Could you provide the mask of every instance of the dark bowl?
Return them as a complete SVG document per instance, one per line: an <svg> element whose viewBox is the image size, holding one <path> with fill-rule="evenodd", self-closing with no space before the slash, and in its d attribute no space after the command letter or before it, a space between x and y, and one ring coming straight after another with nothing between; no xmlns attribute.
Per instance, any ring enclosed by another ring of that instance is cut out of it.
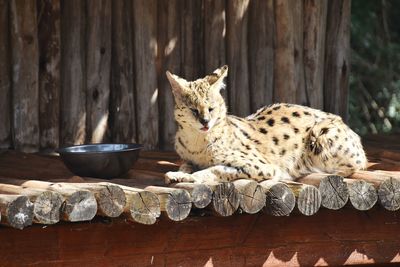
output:
<svg viewBox="0 0 400 267"><path fill-rule="evenodd" d="M138 158L140 150L142 146L138 144L91 144L89 145L80 145L61 148L57 151L60 155L64 163L71 172L79 176L92 177L108 179L122 176L122 175L126 174Z"/></svg>

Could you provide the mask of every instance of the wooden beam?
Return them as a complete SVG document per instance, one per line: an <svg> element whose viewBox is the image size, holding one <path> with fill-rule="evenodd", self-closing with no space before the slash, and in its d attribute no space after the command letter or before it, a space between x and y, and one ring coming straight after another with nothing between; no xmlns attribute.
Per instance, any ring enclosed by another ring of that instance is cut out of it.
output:
<svg viewBox="0 0 400 267"><path fill-rule="evenodd" d="M211 204L210 208L216 215L225 217L230 216L235 213L239 206L240 202L240 196L233 183L227 182L221 183L207 183L208 187L209 185L213 191L213 195Z"/></svg>
<svg viewBox="0 0 400 267"><path fill-rule="evenodd" d="M228 85L228 90L230 111L235 115L246 116L250 113L249 74L248 59L247 55L248 47L248 12L249 0L233 0L229 1L226 1L226 19L227 17L226 25L227 29L226 34L227 58L227 62L229 66Z"/></svg>
<svg viewBox="0 0 400 267"><path fill-rule="evenodd" d="M259 108L273 102L274 60L274 8L273 1L257 0L251 0L249 6L249 35L248 39L249 51L248 49L249 65L250 99L250 104L251 112L255 112Z"/></svg>
<svg viewBox="0 0 400 267"><path fill-rule="evenodd" d="M39 53L39 115L40 137L40 149L46 149L53 150L59 147L60 103L60 88L61 84L60 77L61 40L60 27L60 0L38 0L38 31Z"/></svg>
<svg viewBox="0 0 400 267"><path fill-rule="evenodd" d="M291 181L283 181L292 191L296 199L296 206L300 213L309 216L313 215L319 211L321 205L322 199L321 195L319 191L315 186L311 185L304 184Z"/></svg>
<svg viewBox="0 0 400 267"><path fill-rule="evenodd" d="M374 185L363 180L345 179L345 181L348 185L349 195L349 199L353 207L357 209L362 211L371 209L374 206L378 199L377 191L374 187Z"/></svg>
<svg viewBox="0 0 400 267"><path fill-rule="evenodd" d="M28 197L20 195L8 195L0 194L0 200L1 224L5 225L19 229L22 229L32 224L33 214L33 204L29 201Z"/></svg>
<svg viewBox="0 0 400 267"><path fill-rule="evenodd" d="M281 182L277 182L272 180L266 180L260 183L264 190L266 195L266 201L265 212L270 215L277 216L288 216L293 210L295 206L296 200L295 202L295 197L292 191L287 185Z"/></svg>
<svg viewBox="0 0 400 267"><path fill-rule="evenodd" d="M136 143L136 104L133 70L133 65L132 10L131 1L112 1L112 36L111 77L110 114L110 133L113 142L132 143Z"/></svg>
<svg viewBox="0 0 400 267"><path fill-rule="evenodd" d="M87 127L87 142L92 143L100 143L108 140L107 134L109 110L110 83L111 65L111 0L87 0L86 49L87 52L86 57L86 101L87 119L86 123Z"/></svg>
<svg viewBox="0 0 400 267"><path fill-rule="evenodd" d="M133 15L134 59L135 59L134 70L136 95L140 97L140 101L136 101L137 130L139 128L137 141L145 146L149 150L158 148L159 131L158 100L157 75L156 68L157 42L157 0L135 0L133 3Z"/></svg>
<svg viewBox="0 0 400 267"><path fill-rule="evenodd" d="M9 1L0 1L0 95L2 96L0 99L0 112L1 116L0 123L0 149L8 149L11 145L11 83L10 52L9 23Z"/></svg>
<svg viewBox="0 0 400 267"><path fill-rule="evenodd" d="M208 185L204 184L188 183L176 183L169 186L176 188L184 189L188 191L190 193L193 206L200 209L207 207L211 202L213 193L212 189Z"/></svg>
<svg viewBox="0 0 400 267"><path fill-rule="evenodd" d="M65 146L65 145L80 144L84 143L86 138L86 91L85 72L86 68L85 61L86 56L85 41L86 20L85 13L85 2L78 0L72 0L68 1L61 1L61 44L62 42L61 50L61 102L60 145Z"/></svg>
<svg viewBox="0 0 400 267"><path fill-rule="evenodd" d="M22 1L10 0L11 32L11 36L12 58L11 62L12 66L12 92L13 114L13 143L16 150L27 152L36 152L39 147L39 74L38 66L39 58L39 53L37 33L37 10L36 1Z"/></svg>

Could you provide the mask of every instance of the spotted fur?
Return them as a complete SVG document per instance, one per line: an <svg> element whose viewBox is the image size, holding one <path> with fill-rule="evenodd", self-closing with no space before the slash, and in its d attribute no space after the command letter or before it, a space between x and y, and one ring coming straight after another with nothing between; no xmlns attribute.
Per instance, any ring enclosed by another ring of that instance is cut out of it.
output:
<svg viewBox="0 0 400 267"><path fill-rule="evenodd" d="M223 66L210 75L198 80L190 82L168 72L167 76L170 81L175 100L175 118L179 126L176 134L175 147L177 152L185 162L179 172L167 172L166 177L166 182L189 181L203 182L208 181L229 181L241 178L252 179L259 181L266 179L291 179L312 172L324 172L344 175L348 175L357 170L365 168L367 160L358 135L353 132L338 116L318 110L298 105L281 103L261 108L255 113L245 118L241 118L227 114L226 104L219 91L224 88L224 80L228 71L228 66Z"/></svg>

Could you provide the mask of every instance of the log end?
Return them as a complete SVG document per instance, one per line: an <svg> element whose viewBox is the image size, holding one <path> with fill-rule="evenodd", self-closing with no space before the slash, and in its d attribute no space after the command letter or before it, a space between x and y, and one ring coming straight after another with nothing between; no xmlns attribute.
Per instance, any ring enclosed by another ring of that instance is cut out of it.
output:
<svg viewBox="0 0 400 267"><path fill-rule="evenodd" d="M322 197L322 206L329 209L337 210L345 206L348 200L349 196L347 185L344 181L344 179L342 176L334 175L329 175L322 178L319 186L319 190Z"/></svg>
<svg viewBox="0 0 400 267"><path fill-rule="evenodd" d="M257 182L252 180L244 181L245 182L237 185L234 181L235 186L238 191L240 195L240 208L245 212L250 214L254 214L260 211L265 206L266 202L266 197L263 189Z"/></svg>
<svg viewBox="0 0 400 267"><path fill-rule="evenodd" d="M240 196L233 183L228 182L224 182L213 186L213 197L212 204L214 210L218 215L223 216L229 216L233 214L238 208L240 203Z"/></svg>
<svg viewBox="0 0 400 267"><path fill-rule="evenodd" d="M119 186L113 185L105 185L96 195L97 202L98 206L98 213L104 216L114 218L120 216L123 211L126 204L126 197L124 192Z"/></svg>
<svg viewBox="0 0 400 267"><path fill-rule="evenodd" d="M185 190L181 189L176 189L167 194L165 201L165 207L164 211L165 211L168 218L174 221L179 221L183 220L188 217L189 214L192 206L190 193Z"/></svg>
<svg viewBox="0 0 400 267"><path fill-rule="evenodd" d="M378 192L380 203L384 208L391 211L395 211L400 209L400 181L397 179L391 177L383 181L379 187Z"/></svg>
<svg viewBox="0 0 400 267"><path fill-rule="evenodd" d="M128 213L128 219L135 222L148 225L154 224L160 215L160 203L158 198L156 194L146 191L141 192L137 192L132 194L127 195L127 204L126 209Z"/></svg>
<svg viewBox="0 0 400 267"><path fill-rule="evenodd" d="M363 180L358 180L348 185L349 191L349 195L350 201L355 209L363 211L371 209L375 204L377 202L378 198L377 192L373 185Z"/></svg>
<svg viewBox="0 0 400 267"><path fill-rule="evenodd" d="M263 186L264 191L266 195L266 204L265 209L266 213L275 216L288 216L293 210L295 206L295 197L291 189L285 184L281 182L269 181L265 181L269 184L267 187Z"/></svg>
<svg viewBox="0 0 400 267"><path fill-rule="evenodd" d="M38 223L47 224L54 224L60 221L60 210L63 203L64 199L61 194L51 191L44 191L35 199L34 204L34 208L33 212L34 216L34 222Z"/></svg>
<svg viewBox="0 0 400 267"><path fill-rule="evenodd" d="M300 191L297 200L297 207L299 211L303 214L307 216L310 216L316 214L320 208L322 200L321 195L319 191L316 187L311 185L307 185Z"/></svg>
<svg viewBox="0 0 400 267"><path fill-rule="evenodd" d="M83 190L78 190L71 194L66 200L63 205L62 209L63 215L63 219L73 222L80 221L85 221L93 219L97 212L97 203L94 194L89 191Z"/></svg>
<svg viewBox="0 0 400 267"><path fill-rule="evenodd" d="M200 209L204 208L210 204L212 200L212 195L213 193L210 187L204 184L195 184L195 185L191 193L192 200L193 204L195 207Z"/></svg>
<svg viewBox="0 0 400 267"><path fill-rule="evenodd" d="M26 196L16 196L13 200L8 203L5 214L1 214L3 215L1 219L3 223L17 229L22 229L32 224L33 218L33 210L34 206Z"/></svg>

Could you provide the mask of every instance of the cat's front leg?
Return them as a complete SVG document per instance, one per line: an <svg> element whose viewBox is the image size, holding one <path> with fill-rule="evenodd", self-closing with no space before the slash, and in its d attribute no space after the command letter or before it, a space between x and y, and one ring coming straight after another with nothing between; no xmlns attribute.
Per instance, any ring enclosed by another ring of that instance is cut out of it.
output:
<svg viewBox="0 0 400 267"><path fill-rule="evenodd" d="M186 161L179 167L179 171L185 173L191 174L192 173L197 169L195 165L192 163L188 161Z"/></svg>

